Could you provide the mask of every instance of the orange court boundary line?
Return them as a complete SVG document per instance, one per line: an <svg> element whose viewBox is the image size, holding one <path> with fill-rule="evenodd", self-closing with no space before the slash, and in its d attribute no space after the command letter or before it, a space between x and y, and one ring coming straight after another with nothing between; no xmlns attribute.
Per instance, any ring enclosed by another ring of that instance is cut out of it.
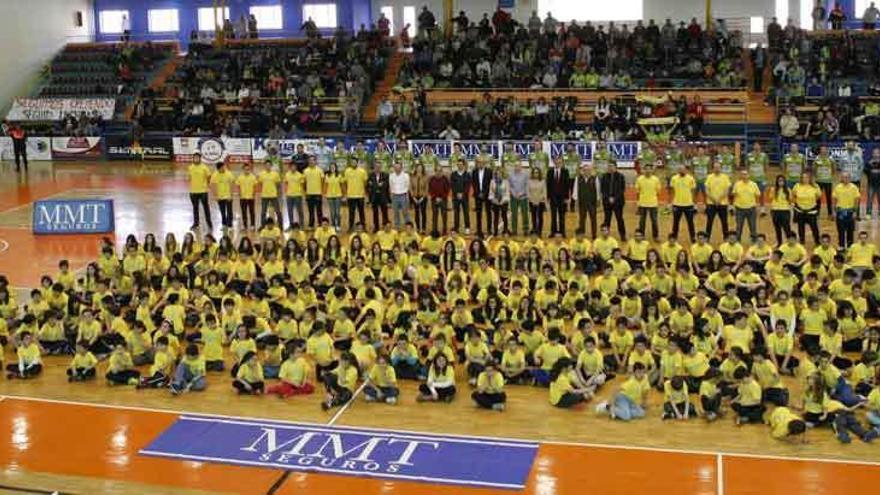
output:
<svg viewBox="0 0 880 495"><path fill-rule="evenodd" d="M845 459L806 457L729 452L716 450L682 449L644 446L622 445L526 438L490 436L480 437L469 435L418 431L403 429L392 430L374 427L346 425L340 428L381 432L393 431L415 435L424 434L457 438L508 441L577 447L604 449L612 449L709 456L716 456L719 463L726 457L766 460L810 462L880 467L880 461L852 460ZM249 416L236 416L213 413L123 405L107 404L16 395L0 396L0 403L5 399L83 406L112 409L128 410L169 414L200 416L236 420L245 420L295 423L320 427L332 426L332 424L303 421L297 421Z"/></svg>

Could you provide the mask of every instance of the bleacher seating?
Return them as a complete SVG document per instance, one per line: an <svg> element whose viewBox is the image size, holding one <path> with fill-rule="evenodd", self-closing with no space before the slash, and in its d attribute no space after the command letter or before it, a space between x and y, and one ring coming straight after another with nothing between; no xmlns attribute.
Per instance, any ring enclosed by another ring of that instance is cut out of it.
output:
<svg viewBox="0 0 880 495"><path fill-rule="evenodd" d="M148 90L143 93L135 115L145 129L199 132L214 130L234 135L266 134L272 131L286 135L305 130L316 131L331 127L337 129L341 123L350 128L356 125L362 107L373 90L377 81L383 77L390 47L367 40L355 39L342 41L335 39L318 39L235 40L222 47L199 43L191 44L189 54L160 90Z"/></svg>

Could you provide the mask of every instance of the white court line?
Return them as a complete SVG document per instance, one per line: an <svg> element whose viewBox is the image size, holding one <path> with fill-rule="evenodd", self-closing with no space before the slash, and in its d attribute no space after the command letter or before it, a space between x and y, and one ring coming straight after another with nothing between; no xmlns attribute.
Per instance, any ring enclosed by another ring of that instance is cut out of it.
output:
<svg viewBox="0 0 880 495"><path fill-rule="evenodd" d="M723 459L723 455L719 453L716 457L716 478L717 484L716 495L724 495L724 482Z"/></svg>
<svg viewBox="0 0 880 495"><path fill-rule="evenodd" d="M2 253L8 250L10 246L9 242L4 239L0 239L0 253Z"/></svg>
<svg viewBox="0 0 880 495"><path fill-rule="evenodd" d="M516 437L488 436L480 437L448 433L442 433L446 437L494 440L518 442L537 442L545 444L592 448L642 451L691 455L714 456L721 455L727 457L767 460L793 461L871 466L880 466L880 461L853 460L828 458L801 457L777 455L741 453L714 450L682 449L642 446L619 445ZM262 417L225 415L221 414L188 411L176 409L168 409L97 403L78 401L43 398L8 394L7 399L61 404L123 410L128 410L168 414L200 416L208 416L236 420L246 419L260 421L278 422L283 420ZM352 429L381 432L396 431L401 433L422 434L432 434L428 432L401 429L390 430L385 428L367 427L353 427L337 426L337 428ZM296 421L300 424L323 427L327 424L302 421Z"/></svg>
<svg viewBox="0 0 880 495"><path fill-rule="evenodd" d="M329 421L326 425L333 425L342 415L355 400L357 397L363 390L367 384L366 380L361 385L355 392L347 403L341 406L339 409Z"/></svg>

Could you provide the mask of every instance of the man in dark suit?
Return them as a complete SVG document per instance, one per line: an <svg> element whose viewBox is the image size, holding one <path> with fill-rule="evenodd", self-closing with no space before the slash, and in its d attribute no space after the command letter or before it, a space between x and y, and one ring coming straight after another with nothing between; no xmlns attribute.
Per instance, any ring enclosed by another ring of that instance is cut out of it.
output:
<svg viewBox="0 0 880 495"><path fill-rule="evenodd" d="M467 171L467 164L462 160L455 163L456 170L450 175L450 182L454 215L454 231L461 232L460 227L460 214L463 218L464 230L464 234L470 234L470 216L468 202L468 194L471 184L471 179L470 172Z"/></svg>
<svg viewBox="0 0 880 495"><path fill-rule="evenodd" d="M551 236L556 234L565 235L565 214L570 192L570 185L568 171L564 168L561 156L557 156L553 162L553 166L548 172L546 178L547 198L550 204L551 226Z"/></svg>
<svg viewBox="0 0 880 495"><path fill-rule="evenodd" d="M598 178L592 166L580 167L576 182L575 190L577 195L578 217L578 228L576 234L583 235L586 233L586 220L589 216L592 238L595 239L597 235L597 205L599 193L598 188Z"/></svg>
<svg viewBox="0 0 880 495"><path fill-rule="evenodd" d="M484 161L478 159L476 162L476 167L471 173L472 188L475 206L476 224L476 231L477 235L482 235L482 216L485 211L487 230L491 221L491 205L489 201L489 196L492 179L492 171L486 167Z"/></svg>
<svg viewBox="0 0 880 495"><path fill-rule="evenodd" d="M616 216L618 232L622 241L626 241L626 229L623 218L623 211L625 203L625 197L626 181L624 175L618 171L615 163L609 163L608 171L601 177L600 186L604 211L604 217L603 226L609 227L612 215Z"/></svg>
<svg viewBox="0 0 880 495"><path fill-rule="evenodd" d="M388 222L388 206L390 202L390 196L389 179L388 174L382 171L381 164L374 164L373 171L368 178L367 187L368 198L372 206L373 226L374 232L378 232L383 225ZM380 212L382 217L380 224Z"/></svg>

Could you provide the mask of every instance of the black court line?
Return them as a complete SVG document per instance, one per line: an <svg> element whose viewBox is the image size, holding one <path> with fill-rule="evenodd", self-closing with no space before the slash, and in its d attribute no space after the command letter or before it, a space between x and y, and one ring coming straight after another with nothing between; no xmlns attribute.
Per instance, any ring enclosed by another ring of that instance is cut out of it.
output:
<svg viewBox="0 0 880 495"><path fill-rule="evenodd" d="M39 489L18 487L6 485L0 485L0 490L4 490L21 493L35 494L46 495L74 495L70 492L55 491Z"/></svg>
<svg viewBox="0 0 880 495"><path fill-rule="evenodd" d="M269 489L266 493L266 495L274 495L288 479L292 472L291 470L286 470L275 482Z"/></svg>

